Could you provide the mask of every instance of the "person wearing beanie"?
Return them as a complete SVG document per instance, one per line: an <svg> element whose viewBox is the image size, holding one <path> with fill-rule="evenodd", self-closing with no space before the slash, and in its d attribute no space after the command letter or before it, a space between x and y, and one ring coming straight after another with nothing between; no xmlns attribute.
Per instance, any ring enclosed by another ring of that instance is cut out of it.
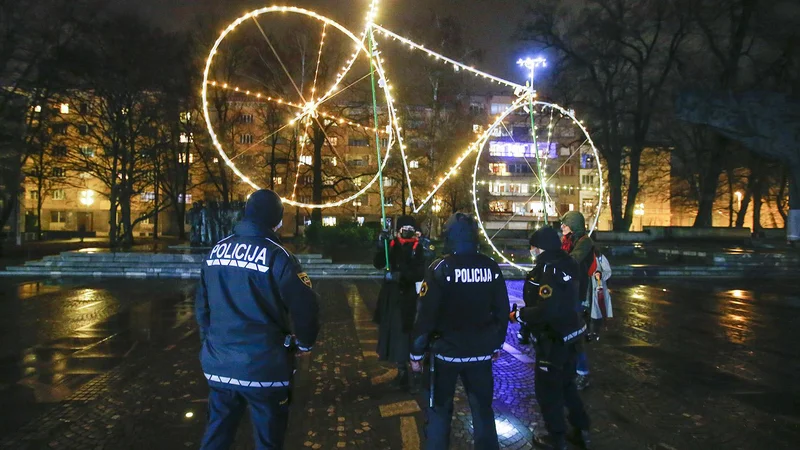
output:
<svg viewBox="0 0 800 450"><path fill-rule="evenodd" d="M389 264L380 293L373 321L378 324L378 341L376 350L380 360L395 363L398 372L392 383L393 387L406 389L415 394L419 387L419 377L410 375L408 368L408 356L410 345L410 333L413 326L416 311L418 286L422 281L425 269L425 253L417 234L417 224L412 216L400 216L396 222L396 232L387 245L383 242L389 237L387 233L382 233L373 261L376 268L386 269L387 251Z"/></svg>
<svg viewBox="0 0 800 450"><path fill-rule="evenodd" d="M590 440L589 430L590 421L578 393L576 382L577 346L584 337L587 327L581 316L576 310L579 302L577 281L578 265L562 248L556 229L545 227L534 232L529 241L531 252L534 257L534 267L527 275L523 290L523 297L526 306L520 309L515 306L509 317L511 321L525 326L534 337L536 354L535 375L535 392L549 436L534 436L534 442L538 447L566 450L566 422L564 416L564 408L568 408L570 421L576 432L576 440L585 448L589 448Z"/></svg>
<svg viewBox="0 0 800 450"><path fill-rule="evenodd" d="M457 380L461 378L470 402L474 433L474 445L475 449L490 450L499 448L494 413L492 408L493 390L492 361L496 360L505 340L508 322L509 302L505 281L499 266L495 261L479 252L477 223L471 215L457 213L447 221L444 228L445 256L433 262L427 270L419 295L416 320L412 334L411 367L414 372L422 372L424 355L429 354L428 362L427 401L425 433L426 439L425 448L431 450L449 448L454 396Z"/></svg>
<svg viewBox="0 0 800 450"><path fill-rule="evenodd" d="M234 234L218 242L204 260L196 293L196 313L202 345L200 359L210 390L208 401L208 421L201 449L227 449L232 443L245 408L249 405L257 448L282 449L288 420L289 399L295 358L310 353L319 332L317 296L313 290L311 281L294 256L282 246L276 231L282 224L283 208L280 197L272 190L258 190L249 197L245 207L243 220L235 226Z"/></svg>
<svg viewBox="0 0 800 450"><path fill-rule="evenodd" d="M569 211L561 218L562 244L562 249L568 253L579 265L578 282L581 303L578 309L587 317L589 305L585 300L588 296L591 285L592 267L595 261L595 248L593 240L587 235L586 222L583 214L577 211ZM577 384L579 391L586 388L590 385L588 355L581 345L578 353L577 375L578 373Z"/></svg>

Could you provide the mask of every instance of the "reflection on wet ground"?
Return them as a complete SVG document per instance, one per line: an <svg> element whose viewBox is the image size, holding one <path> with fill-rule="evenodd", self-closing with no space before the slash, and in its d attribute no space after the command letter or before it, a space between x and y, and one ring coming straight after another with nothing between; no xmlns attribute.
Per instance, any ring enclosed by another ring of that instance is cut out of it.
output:
<svg viewBox="0 0 800 450"><path fill-rule="evenodd" d="M168 330L179 326L192 319L192 297L193 283L125 280L77 282L0 280L0 409L3 419L0 423L0 434L26 422L40 409L39 405L63 401L79 387L97 375L112 369L139 346L150 347L161 345L166 341Z"/></svg>
<svg viewBox="0 0 800 450"><path fill-rule="evenodd" d="M727 448L757 448L761 444L771 448L790 448L800 434L800 387L796 375L800 370L800 348L794 344L800 324L800 292L798 283L783 282L687 281L681 282L661 282L650 284L612 283L615 318L608 320L600 342L588 346L594 383L584 394L597 420L605 425L619 426L626 425L647 443L655 446L658 428L671 427L695 438L697 445L727 442ZM521 285L511 283L511 295L521 295ZM688 442L675 436L671 446Z"/></svg>
<svg viewBox="0 0 800 450"><path fill-rule="evenodd" d="M623 449L793 448L800 436L800 386L795 378L800 369L800 348L794 344L800 323L800 292L796 283L759 283L736 281L684 281L641 284L613 282L611 287L615 318L609 321L599 343L588 345L593 384L582 395L593 418L596 448ZM174 449L196 441L202 433L206 387L197 363L197 340L180 340L191 335L193 282L151 281L74 282L70 284L7 282L0 293L0 436L9 435L9 442L20 442L32 434L32 448L56 441L54 448L74 448L74 434L89 429L80 439L90 448L113 441L102 434L109 430L117 444L108 448L162 448L168 440ZM377 430L370 437L360 428L353 439L372 441L376 448L398 448L398 422L376 417L379 404L411 399L372 382L375 336L367 331L379 286L376 282L325 280L314 287L322 294L323 332L313 360L306 409L300 409L302 426L289 432L295 449L312 439L327 448L336 448L342 435L337 421L368 423ZM495 363L495 405L504 448L529 449L532 432L543 428L534 397L533 357L528 348L519 344L513 324L500 360ZM456 401L455 449L470 448L470 418L462 392ZM85 389L86 380L111 372L119 372L116 383L107 383L103 391ZM85 386L43 421L30 422L43 410L68 397L79 384ZM508 283L512 302L521 300L521 282ZM10 432L27 421L32 423L16 434ZM252 448L246 439L235 448ZM75 422L62 427L65 417Z"/></svg>

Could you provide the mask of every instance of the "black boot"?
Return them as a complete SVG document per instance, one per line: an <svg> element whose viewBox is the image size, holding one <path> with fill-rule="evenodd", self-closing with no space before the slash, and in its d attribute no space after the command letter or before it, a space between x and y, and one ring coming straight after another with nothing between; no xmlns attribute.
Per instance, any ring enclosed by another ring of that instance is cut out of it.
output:
<svg viewBox="0 0 800 450"><path fill-rule="evenodd" d="M589 450L591 442L591 438L589 430L583 430L575 428L572 432L570 436L569 441L578 446L579 448Z"/></svg>
<svg viewBox="0 0 800 450"><path fill-rule="evenodd" d="M567 450L566 440L564 434L556 434L558 435L538 436L534 436L533 445L537 448L549 450Z"/></svg>

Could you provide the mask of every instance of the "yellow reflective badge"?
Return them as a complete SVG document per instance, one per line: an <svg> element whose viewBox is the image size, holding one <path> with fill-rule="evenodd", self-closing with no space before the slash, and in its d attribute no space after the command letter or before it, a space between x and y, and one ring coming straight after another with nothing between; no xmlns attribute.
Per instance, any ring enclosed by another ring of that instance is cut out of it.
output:
<svg viewBox="0 0 800 450"><path fill-rule="evenodd" d="M298 278L306 285L310 288L312 287L312 283L310 277L305 272L301 272L297 274Z"/></svg>
<svg viewBox="0 0 800 450"><path fill-rule="evenodd" d="M543 299L547 299L551 297L553 293L553 292L552 288L548 285L542 285L539 290L539 296Z"/></svg>
<svg viewBox="0 0 800 450"><path fill-rule="evenodd" d="M424 297L427 294L428 290L428 286L426 282L424 281L423 280L420 290L419 295L420 297Z"/></svg>

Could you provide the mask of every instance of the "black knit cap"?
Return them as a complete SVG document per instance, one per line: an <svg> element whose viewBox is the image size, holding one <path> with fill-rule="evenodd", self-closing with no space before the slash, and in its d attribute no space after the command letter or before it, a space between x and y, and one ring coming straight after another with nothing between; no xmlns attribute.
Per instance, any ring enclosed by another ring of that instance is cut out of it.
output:
<svg viewBox="0 0 800 450"><path fill-rule="evenodd" d="M561 249L561 244L557 231L551 227L547 226L538 230L531 235L529 242L531 246L536 247L544 251L552 251Z"/></svg>
<svg viewBox="0 0 800 450"><path fill-rule="evenodd" d="M284 208L279 195L273 191L268 189L261 189L250 195L245 206L244 219L269 229L273 229L282 221Z"/></svg>

